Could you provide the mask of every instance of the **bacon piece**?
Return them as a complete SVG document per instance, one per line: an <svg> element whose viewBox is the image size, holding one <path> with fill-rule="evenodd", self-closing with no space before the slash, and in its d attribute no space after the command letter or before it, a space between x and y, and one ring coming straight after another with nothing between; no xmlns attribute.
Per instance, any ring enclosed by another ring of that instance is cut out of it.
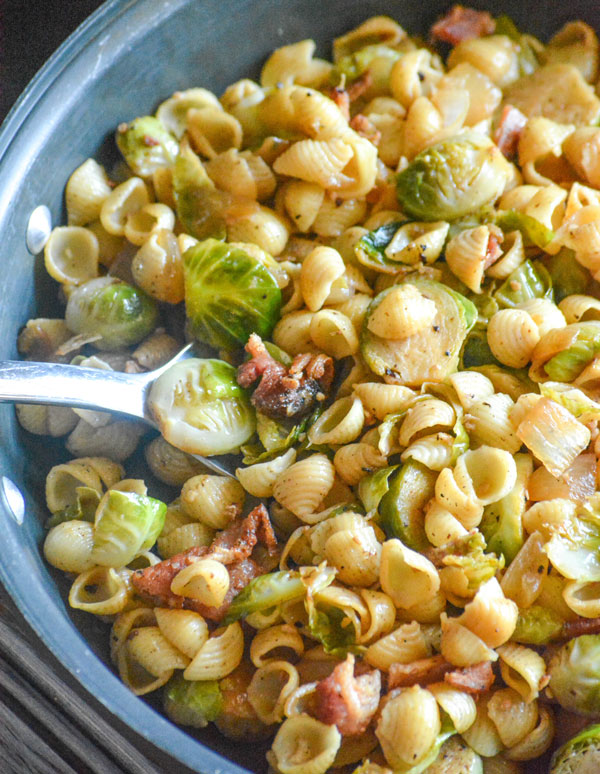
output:
<svg viewBox="0 0 600 774"><path fill-rule="evenodd" d="M590 619L579 618L573 621L568 621L563 624L561 635L561 639L571 639L586 634L596 634L600 633L600 617Z"/></svg>
<svg viewBox="0 0 600 774"><path fill-rule="evenodd" d="M151 599L155 604L167 607L191 609L212 620L219 621L224 617L234 596L240 591L254 578L265 573L266 569L250 557L257 543L263 544L270 556L277 552L277 542L266 509L263 505L259 505L244 519L236 519L222 532L218 535L210 546L197 546L148 568L134 572L132 576L132 583L137 592L143 597ZM196 600L175 594L170 589L173 578L183 569L202 557L215 559L228 567L230 586L222 605L217 608L207 606Z"/></svg>
<svg viewBox="0 0 600 774"><path fill-rule="evenodd" d="M527 117L518 109L512 105L506 104L503 108L498 126L494 133L493 138L496 144L505 157L512 160L517 155L519 139L527 122Z"/></svg>
<svg viewBox="0 0 600 774"><path fill-rule="evenodd" d="M405 664L394 663L390 667L388 678L388 690L403 687L409 687L416 684L423 686L438 682L443 681L464 692L475 694L487 690L493 683L495 678L490 662L485 662L461 669L451 664L441 655L437 655Z"/></svg>
<svg viewBox="0 0 600 774"><path fill-rule="evenodd" d="M316 703L315 714L317 718L328 725L335 724L342 735L349 736L364 733L379 706L381 687L381 676L378 670L370 671L357 677L354 676L354 656L349 654L344 662L336 666L331 675L318 683L316 687Z"/></svg>
<svg viewBox="0 0 600 774"><path fill-rule="evenodd" d="M495 263L502 255L502 251L500 247L500 239L494 234L490 233L489 237L483 266L485 270Z"/></svg>
<svg viewBox="0 0 600 774"><path fill-rule="evenodd" d="M444 681L457 689L470 694L477 694L488 690L494 682L495 678L491 662L487 661L460 669L455 669L445 674Z"/></svg>
<svg viewBox="0 0 600 774"><path fill-rule="evenodd" d="M366 70L363 74L349 84L346 89L351 103L363 95L371 86L373 81L370 70Z"/></svg>
<svg viewBox="0 0 600 774"><path fill-rule="evenodd" d="M289 369L271 357L259 336L252 333L246 345L246 351L253 357L238 368L237 381L242 387L249 387L256 381L261 379L250 400L256 408L264 414L274 419L284 419L305 414L311 409L315 402L324 400L332 384L334 373L333 359L325 355L300 354L295 357Z"/></svg>
<svg viewBox="0 0 600 774"><path fill-rule="evenodd" d="M431 29L431 35L438 40L448 43L454 46L463 41L484 36L493 33L495 28L495 22L492 16L487 12L465 7L457 4L453 6L446 15L433 25Z"/></svg>
<svg viewBox="0 0 600 774"><path fill-rule="evenodd" d="M339 87L333 87L326 92L326 94L338 107L348 122L350 118L350 98L348 93L345 89L338 86Z"/></svg>
<svg viewBox="0 0 600 774"><path fill-rule="evenodd" d="M409 687L416 684L423 686L443 680L447 672L451 671L455 668L441 655L436 655L405 664L395 663L390 666L388 677L388 690L400 687Z"/></svg>
<svg viewBox="0 0 600 774"><path fill-rule="evenodd" d="M376 146L378 145L381 138L381 133L365 115L358 113L352 119L348 125L361 136L367 139Z"/></svg>

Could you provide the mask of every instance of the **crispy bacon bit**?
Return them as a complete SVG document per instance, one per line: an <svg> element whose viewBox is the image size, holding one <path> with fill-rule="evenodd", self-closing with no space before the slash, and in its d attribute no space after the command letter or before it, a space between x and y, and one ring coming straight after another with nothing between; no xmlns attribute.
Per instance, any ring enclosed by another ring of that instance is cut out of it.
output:
<svg viewBox="0 0 600 774"><path fill-rule="evenodd" d="M366 70L363 74L346 87L351 104L352 103L364 94L372 86L372 76L370 70Z"/></svg>
<svg viewBox="0 0 600 774"><path fill-rule="evenodd" d="M372 77L369 70L368 70L346 87L338 86L329 89L325 93L338 107L348 122L350 119L350 104L361 96L369 89L372 84Z"/></svg>
<svg viewBox="0 0 600 774"><path fill-rule="evenodd" d="M277 542L266 509L263 505L258 505L245 519L237 519L215 538L210 547L198 546L145 569L136 571L132 576L132 583L138 593L158 605L170 607L191 609L212 620L219 621L224 617L234 596L240 591L254 578L267 571L261 564L250 557L259 542L271 556L277 553ZM175 594L170 590L171 583L177 573L201 557L214 559L227 566L230 578L230 586L222 605L217 608L207 606L196 600Z"/></svg>
<svg viewBox="0 0 600 774"><path fill-rule="evenodd" d="M495 22L492 16L487 12L465 7L457 4L452 7L448 13L431 27L431 35L438 40L448 43L454 46L463 41L484 36L493 33L495 28Z"/></svg>
<svg viewBox="0 0 600 774"><path fill-rule="evenodd" d="M373 145L377 146L381 138L381 133L365 115L358 113L352 119L348 125L361 136L369 140Z"/></svg>
<svg viewBox="0 0 600 774"><path fill-rule="evenodd" d="M350 98L348 93L345 89L338 86L339 87L332 87L326 94L338 107L348 122L350 118Z"/></svg>
<svg viewBox="0 0 600 774"><path fill-rule="evenodd" d="M527 118L518 108L508 104L504 106L498 126L494 133L493 138L498 147L505 157L511 160L517 156L519 139L527 122Z"/></svg>
<svg viewBox="0 0 600 774"><path fill-rule="evenodd" d="M331 675L318 683L316 687L317 702L315 712L317 718L328 725L335 724L342 735L349 736L363 733L368 726L376 711L379 704L381 688L381 676L378 670L370 671L357 677L354 676L354 656L349 654L344 662L336 666Z"/></svg>
<svg viewBox="0 0 600 774"><path fill-rule="evenodd" d="M500 241L499 237L492 233L490 233L485 257L483 267L484 265L484 270L488 268L496 262L502 255L502 251L500 247Z"/></svg>
<svg viewBox="0 0 600 774"><path fill-rule="evenodd" d="M579 618L573 621L568 621L563 624L561 635L561 639L571 639L586 634L596 634L600 633L600 617L596 618L588 618L590 619Z"/></svg>
<svg viewBox="0 0 600 774"><path fill-rule="evenodd" d="M253 393L251 401L256 408L264 414L272 418L283 419L304 414L310 411L315 401L323 401L330 390L334 374L333 360L325 355L300 354L296 356L289 369L271 357L259 336L252 333L246 346L246 351L253 357L238 368L237 381L242 387L249 387L260 378L258 386Z"/></svg>
<svg viewBox="0 0 600 774"><path fill-rule="evenodd" d="M388 690L401 687L409 687L416 684L423 686L444 680L446 673L451 671L455 668L441 655L436 655L405 664L395 663L390 666L388 677Z"/></svg>
<svg viewBox="0 0 600 774"><path fill-rule="evenodd" d="M443 681L464 692L475 694L485 691L493 684L495 678L490 662L485 662L461 669L451 664L441 655L437 655L405 664L395 663L391 665L388 677L388 690L403 687L409 687L416 684L423 686L438 682Z"/></svg>
<svg viewBox="0 0 600 774"><path fill-rule="evenodd" d="M487 661L460 669L455 669L445 674L444 681L457 689L470 694L475 694L483 692L489 689L494 682L495 678L491 662Z"/></svg>

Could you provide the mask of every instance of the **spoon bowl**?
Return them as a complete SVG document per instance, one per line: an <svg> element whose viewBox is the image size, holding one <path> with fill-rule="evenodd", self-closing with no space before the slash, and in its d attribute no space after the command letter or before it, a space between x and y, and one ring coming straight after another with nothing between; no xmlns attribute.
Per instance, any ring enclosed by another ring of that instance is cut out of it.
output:
<svg viewBox="0 0 600 774"><path fill-rule="evenodd" d="M164 365L149 372L134 374L55 363L20 361L0 361L0 402L44 404L82 409L108 411L142 420L159 430L151 410L148 398L155 380L177 363L193 355L193 344L189 343ZM208 468L219 474L233 477L235 466L227 457L207 457L193 455Z"/></svg>

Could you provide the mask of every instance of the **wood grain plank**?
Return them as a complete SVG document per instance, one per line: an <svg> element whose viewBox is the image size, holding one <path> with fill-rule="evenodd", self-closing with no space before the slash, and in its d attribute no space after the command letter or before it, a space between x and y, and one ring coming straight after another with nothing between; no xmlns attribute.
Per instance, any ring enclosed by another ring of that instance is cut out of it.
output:
<svg viewBox="0 0 600 774"><path fill-rule="evenodd" d="M33 719L40 735L46 740L52 739L52 748L61 751L77 761L77 772L93 774L123 774L124 769L112 761L99 746L94 744L71 720L61 709L53 704L35 688L33 684L27 681L20 675L0 656L0 696L7 697L4 701L6 711L26 717L31 727Z"/></svg>
<svg viewBox="0 0 600 774"><path fill-rule="evenodd" d="M76 727L89 739L118 765L117 772L122 770L130 774L160 774L160 770L144 755L93 709L83 695L79 695L62 681L35 652L31 645L0 616L0 654L9 665L65 714ZM40 704L38 712L43 713L43 708ZM105 774L101 768L97 774ZM19 774L28 770L23 768Z"/></svg>

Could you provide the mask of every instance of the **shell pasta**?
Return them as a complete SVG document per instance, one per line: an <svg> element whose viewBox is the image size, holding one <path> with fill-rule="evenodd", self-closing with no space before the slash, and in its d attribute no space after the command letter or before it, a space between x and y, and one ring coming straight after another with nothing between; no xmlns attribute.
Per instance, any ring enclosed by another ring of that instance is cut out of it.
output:
<svg viewBox="0 0 600 774"><path fill-rule="evenodd" d="M190 341L196 349L157 375L148 394L148 412L159 432L103 412L18 406L16 415L27 433L61 439L73 459L59 458L46 476L47 532L43 550L47 562L69 576L68 605L110 622L111 659L122 680L138 696L158 691L168 718L191 729L213 725L238 744L269 743L268 761L272 774L398 774L475 771L524 772L555 745L555 728L572 714L600 718L600 99L598 95L598 38L584 22L570 23L546 44L519 30L510 19L457 5L431 27L427 46L386 15L373 17L334 40L331 59L317 58L314 40L294 41L271 52L257 82L243 78L218 95L201 86L163 96L155 112L118 125L115 141L124 161L111 170L89 158L70 174L65 190L67 223L53 228L42 258L65 306L61 319L30 319L16 342L23 358L135 373L157 370ZM230 454L232 476L213 474L201 459ZM142 442L147 478L132 457Z"/></svg>

